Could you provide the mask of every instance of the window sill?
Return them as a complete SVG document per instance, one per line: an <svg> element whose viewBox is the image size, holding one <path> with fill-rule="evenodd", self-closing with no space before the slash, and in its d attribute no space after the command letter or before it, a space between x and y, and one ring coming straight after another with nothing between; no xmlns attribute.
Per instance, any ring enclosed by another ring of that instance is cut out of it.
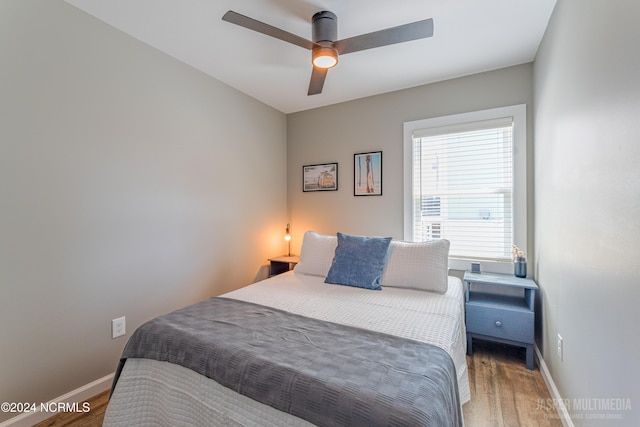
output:
<svg viewBox="0 0 640 427"><path fill-rule="evenodd" d="M483 260L464 259L456 258L449 258L449 268L454 270L471 271L471 263L480 263L480 272L508 274L513 274L514 271L513 262L507 262Z"/></svg>

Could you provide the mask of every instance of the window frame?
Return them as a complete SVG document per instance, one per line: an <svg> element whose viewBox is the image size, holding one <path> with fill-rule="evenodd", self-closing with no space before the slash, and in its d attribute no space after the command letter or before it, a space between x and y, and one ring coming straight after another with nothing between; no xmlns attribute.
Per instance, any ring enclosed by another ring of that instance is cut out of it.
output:
<svg viewBox="0 0 640 427"><path fill-rule="evenodd" d="M413 135L416 131L433 128L462 125L474 122L483 121L513 116L513 239L515 244L522 248L527 248L527 158L526 153L527 141L526 104L515 105L471 112L405 122L403 126L404 188L404 240L413 241L414 214L413 185L413 165ZM492 260L481 260L449 257L449 267L453 269L466 270L471 270L471 262L480 262L482 271L513 274L513 268L512 263Z"/></svg>

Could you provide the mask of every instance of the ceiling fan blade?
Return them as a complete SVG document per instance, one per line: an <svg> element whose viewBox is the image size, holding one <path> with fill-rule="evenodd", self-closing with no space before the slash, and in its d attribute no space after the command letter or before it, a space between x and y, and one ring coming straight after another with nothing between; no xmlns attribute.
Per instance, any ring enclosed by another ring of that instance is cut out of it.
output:
<svg viewBox="0 0 640 427"><path fill-rule="evenodd" d="M326 68L320 68L314 66L312 72L308 92L308 96L318 94L322 92L323 87L327 73L328 69Z"/></svg>
<svg viewBox="0 0 640 427"><path fill-rule="evenodd" d="M433 36L433 19L429 19L423 20L390 28L357 36L336 41L334 45L339 54L345 54L383 46L425 38Z"/></svg>
<svg viewBox="0 0 640 427"><path fill-rule="evenodd" d="M309 50L313 48L314 44L313 42L278 28L230 10L225 13L222 18L223 20L246 28L275 38L287 42L291 43Z"/></svg>

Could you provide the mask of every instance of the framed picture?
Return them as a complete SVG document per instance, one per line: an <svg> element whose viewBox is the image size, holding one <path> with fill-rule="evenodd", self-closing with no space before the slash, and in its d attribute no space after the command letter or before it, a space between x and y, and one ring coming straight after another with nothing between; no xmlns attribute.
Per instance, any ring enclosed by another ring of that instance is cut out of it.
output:
<svg viewBox="0 0 640 427"><path fill-rule="evenodd" d="M376 151L378 152L358 153L354 155L354 196L361 196L382 195L382 151Z"/></svg>
<svg viewBox="0 0 640 427"><path fill-rule="evenodd" d="M303 166L303 192L320 191L334 191L338 190L338 163L326 163L328 164L306 165Z"/></svg>

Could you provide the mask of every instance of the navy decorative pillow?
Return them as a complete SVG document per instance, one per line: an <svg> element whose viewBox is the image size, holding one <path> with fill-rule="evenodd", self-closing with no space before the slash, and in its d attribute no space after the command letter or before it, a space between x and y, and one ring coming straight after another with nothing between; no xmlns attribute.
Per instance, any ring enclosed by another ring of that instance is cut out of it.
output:
<svg viewBox="0 0 640 427"><path fill-rule="evenodd" d="M380 277L383 271L391 238L350 236L342 233L337 233L338 243L330 270L325 279L325 283L345 285L375 290L380 290Z"/></svg>

